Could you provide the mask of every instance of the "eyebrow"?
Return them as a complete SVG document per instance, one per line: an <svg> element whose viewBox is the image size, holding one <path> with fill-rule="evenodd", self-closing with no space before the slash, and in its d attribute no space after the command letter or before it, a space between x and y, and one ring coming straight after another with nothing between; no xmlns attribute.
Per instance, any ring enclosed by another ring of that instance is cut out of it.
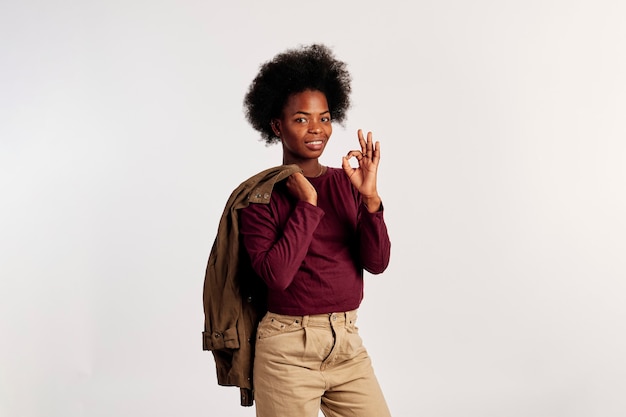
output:
<svg viewBox="0 0 626 417"><path fill-rule="evenodd" d="M302 114L304 115L309 116L312 114L307 112L301 111L297 111L292 114L294 115ZM320 113L318 114L320 115L324 115L331 112L328 110L325 111Z"/></svg>

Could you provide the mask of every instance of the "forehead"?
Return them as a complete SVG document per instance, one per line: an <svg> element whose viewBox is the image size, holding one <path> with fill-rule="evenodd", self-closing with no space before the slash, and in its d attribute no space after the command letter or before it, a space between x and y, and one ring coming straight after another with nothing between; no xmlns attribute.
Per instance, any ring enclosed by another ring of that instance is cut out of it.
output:
<svg viewBox="0 0 626 417"><path fill-rule="evenodd" d="M284 108L285 111L289 113L301 112L312 113L321 113L329 110L327 100L325 95L323 92L316 90L307 90L300 92L291 94L287 99Z"/></svg>

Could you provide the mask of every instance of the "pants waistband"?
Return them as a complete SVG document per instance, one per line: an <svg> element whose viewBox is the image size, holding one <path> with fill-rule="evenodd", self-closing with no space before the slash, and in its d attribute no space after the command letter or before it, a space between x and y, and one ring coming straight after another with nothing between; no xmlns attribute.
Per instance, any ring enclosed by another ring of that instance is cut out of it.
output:
<svg viewBox="0 0 626 417"><path fill-rule="evenodd" d="M268 312L268 314L277 317L281 317L288 320L301 323L303 327L312 326L325 326L332 325L330 326L345 324L353 324L357 318L357 310L350 310L352 311L327 313L311 315L295 316L297 315L285 315L276 313Z"/></svg>

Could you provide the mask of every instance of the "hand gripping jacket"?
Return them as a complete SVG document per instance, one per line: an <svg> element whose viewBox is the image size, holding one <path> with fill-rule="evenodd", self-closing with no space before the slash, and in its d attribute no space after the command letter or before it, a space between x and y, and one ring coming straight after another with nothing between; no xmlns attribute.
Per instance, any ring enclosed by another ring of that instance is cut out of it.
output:
<svg viewBox="0 0 626 417"><path fill-rule="evenodd" d="M218 385L240 387L242 406L253 406L253 383L252 374L254 353L255 333L258 322L266 312L266 287L252 270L249 258L239 239L238 211L252 203L268 204L275 184L301 169L296 165L282 165L262 171L240 184L230 195L219 223L217 234L210 253L204 283L203 297L205 320L203 335L203 349L212 351L216 365Z"/></svg>

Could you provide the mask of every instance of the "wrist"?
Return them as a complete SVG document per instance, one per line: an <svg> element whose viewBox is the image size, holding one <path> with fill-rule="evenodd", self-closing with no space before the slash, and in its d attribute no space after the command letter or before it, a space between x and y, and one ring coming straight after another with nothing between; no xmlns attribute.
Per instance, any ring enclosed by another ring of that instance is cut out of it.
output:
<svg viewBox="0 0 626 417"><path fill-rule="evenodd" d="M382 205L382 201L379 195L376 194L375 196L367 196L369 197L362 196L362 201L364 205L365 205L368 211L368 212L373 213L379 211Z"/></svg>

